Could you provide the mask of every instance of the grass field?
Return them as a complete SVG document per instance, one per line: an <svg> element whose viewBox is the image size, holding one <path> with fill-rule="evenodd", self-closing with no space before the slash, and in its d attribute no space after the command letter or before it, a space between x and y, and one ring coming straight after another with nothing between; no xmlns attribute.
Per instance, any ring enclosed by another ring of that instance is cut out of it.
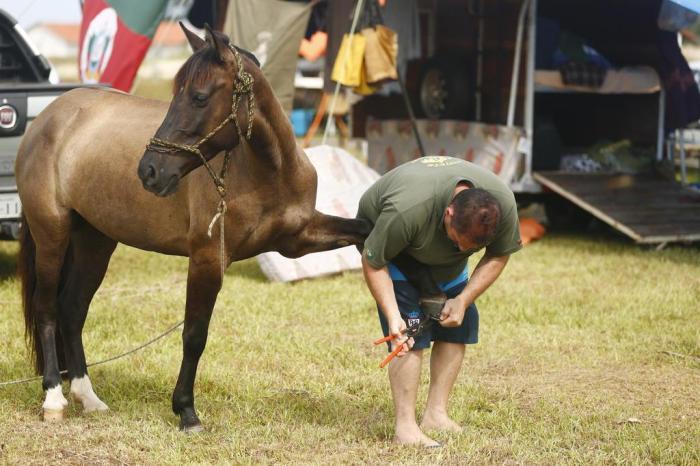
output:
<svg viewBox="0 0 700 466"><path fill-rule="evenodd" d="M254 260L231 265L215 310L208 346L201 363L196 386L197 406L207 432L189 436L180 433L169 401L179 367L181 347L178 331L130 358L92 368L91 375L97 394L112 407L107 415L83 415L72 405L63 424L45 424L39 419L43 397L40 382L0 388L0 464L271 464L700 464L700 248L680 247L659 251L643 249L616 238L552 235L514 255L502 278L478 302L481 312L481 343L470 348L452 399L450 414L465 426L463 434L433 434L446 445L431 452L391 444L393 415L385 371L376 366L386 353L371 344L380 334L372 301L359 272L293 284L268 284ZM134 347L182 319L187 261L119 246L91 309L84 336L88 361L96 361ZM14 277L17 243L0 241L0 382L32 374L23 339L18 280Z"/></svg>

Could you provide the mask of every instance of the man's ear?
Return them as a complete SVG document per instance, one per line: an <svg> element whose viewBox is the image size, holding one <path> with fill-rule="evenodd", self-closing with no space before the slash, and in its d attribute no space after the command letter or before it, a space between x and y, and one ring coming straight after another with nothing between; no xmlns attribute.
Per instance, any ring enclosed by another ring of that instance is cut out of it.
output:
<svg viewBox="0 0 700 466"><path fill-rule="evenodd" d="M182 21L180 21L179 24L185 35L188 41L193 52L195 52L200 49L207 43L195 33L190 30L184 25Z"/></svg>

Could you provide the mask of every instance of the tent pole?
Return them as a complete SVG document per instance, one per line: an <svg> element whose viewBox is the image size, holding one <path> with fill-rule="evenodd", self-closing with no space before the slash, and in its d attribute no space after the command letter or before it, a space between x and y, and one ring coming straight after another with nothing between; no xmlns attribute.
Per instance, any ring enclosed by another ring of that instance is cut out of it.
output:
<svg viewBox="0 0 700 466"><path fill-rule="evenodd" d="M401 75L400 71L397 66L397 80L400 85L402 94L411 123L412 127L420 153L420 156L425 156L426 154L422 141L421 137L418 130L416 120L406 89L405 84Z"/></svg>
<svg viewBox="0 0 700 466"><path fill-rule="evenodd" d="M417 125L415 115L412 108L401 72L398 61L396 65L397 76L397 80L400 86L402 95L411 124L414 135L415 136L419 152L421 157L426 155L426 154ZM377 6L377 11L381 24L385 24L381 9ZM378 0L368 0L376 2Z"/></svg>
<svg viewBox="0 0 700 466"><path fill-rule="evenodd" d="M484 34L485 21L484 20L484 0L479 0L479 13L477 39L477 61L476 80L475 103L475 117L476 121L482 121L482 92L483 80Z"/></svg>
<svg viewBox="0 0 700 466"><path fill-rule="evenodd" d="M344 57L342 57L343 64L345 64L349 61L352 42L353 38L362 9L365 0L357 0L356 7L353 16L353 20L351 24L351 28L349 34L349 44L345 51ZM328 113L329 118L327 118L321 145L326 145L327 138L329 133L330 125L335 109L337 99L341 86L340 82L336 82L335 88Z"/></svg>
<svg viewBox="0 0 700 466"><path fill-rule="evenodd" d="M514 119L516 107L517 90L518 90L521 55L522 46L523 30L525 18L525 14L528 8L529 0L524 0L521 6L518 19L516 37L515 49L514 53L512 74L509 101L508 112L506 125L510 127L514 126Z"/></svg>
<svg viewBox="0 0 700 466"><path fill-rule="evenodd" d="M525 122L526 139L527 143L525 173L522 180L526 183L531 183L533 150L532 149L534 118L534 91L535 45L535 41L537 5L537 0L530 0L529 4L528 25L528 42L526 80Z"/></svg>
<svg viewBox="0 0 700 466"><path fill-rule="evenodd" d="M658 111L657 143L657 147L656 160L661 161L663 157L663 151L665 127L665 91L663 87L663 82L660 85Z"/></svg>

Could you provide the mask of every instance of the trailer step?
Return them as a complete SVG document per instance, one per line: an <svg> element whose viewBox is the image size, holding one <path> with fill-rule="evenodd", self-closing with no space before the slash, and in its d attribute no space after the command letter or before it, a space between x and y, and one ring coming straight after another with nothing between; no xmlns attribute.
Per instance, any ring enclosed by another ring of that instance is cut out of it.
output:
<svg viewBox="0 0 700 466"><path fill-rule="evenodd" d="M552 172L535 172L532 177L545 187L567 199L628 236L638 243L651 244L677 242L700 241L700 193L682 186L677 183L652 174L629 175L595 174Z"/></svg>

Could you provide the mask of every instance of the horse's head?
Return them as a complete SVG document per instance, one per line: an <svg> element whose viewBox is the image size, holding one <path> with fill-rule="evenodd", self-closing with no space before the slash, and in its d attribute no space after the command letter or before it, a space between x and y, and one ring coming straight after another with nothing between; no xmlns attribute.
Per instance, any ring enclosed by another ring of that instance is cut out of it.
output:
<svg viewBox="0 0 700 466"><path fill-rule="evenodd" d="M230 45L227 35L213 31L207 26L204 40L180 24L194 52L175 76L173 87L174 96L164 120L147 147L138 167L138 175L146 189L160 196L166 196L174 192L180 179L199 166L206 163L221 151L229 151L239 144L241 136L250 138L254 104L252 75L247 71L258 64L253 55ZM247 61L254 61L255 65L243 65Z"/></svg>

